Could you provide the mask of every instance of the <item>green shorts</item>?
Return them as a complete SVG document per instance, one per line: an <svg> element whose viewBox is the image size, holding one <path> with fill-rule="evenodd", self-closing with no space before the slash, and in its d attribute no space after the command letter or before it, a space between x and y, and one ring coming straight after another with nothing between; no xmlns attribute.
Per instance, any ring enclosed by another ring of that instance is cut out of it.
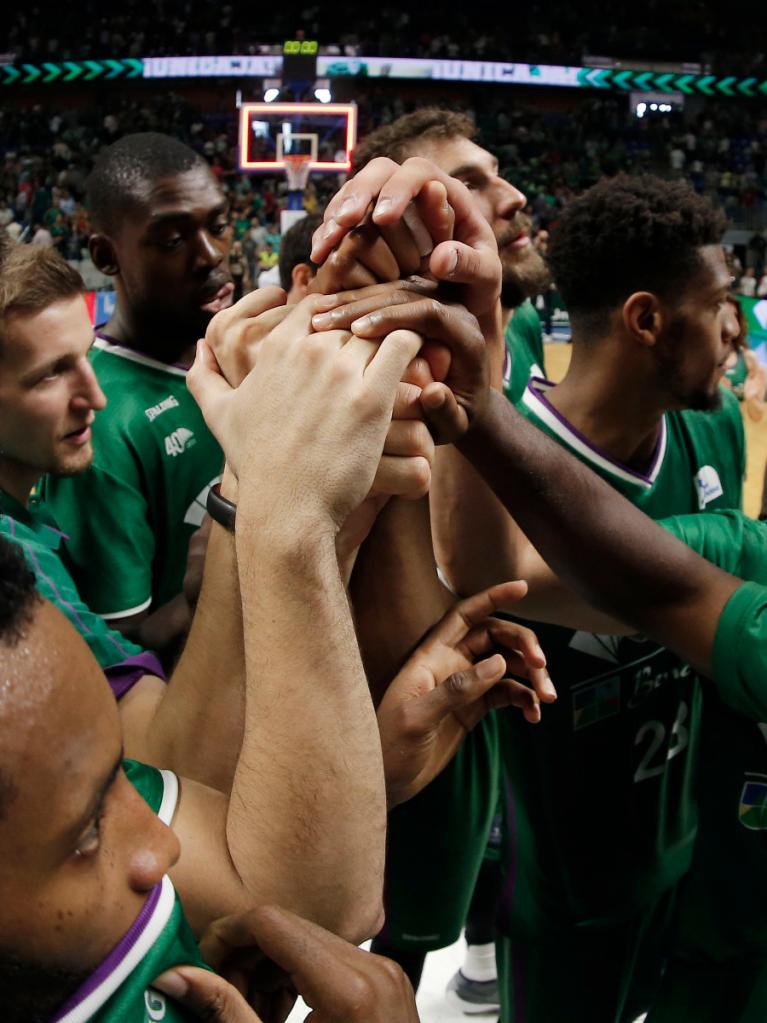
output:
<svg viewBox="0 0 767 1023"><path fill-rule="evenodd" d="M496 944L502 1023L629 1023L648 1008L657 994L672 919L675 894L673 890L660 896L640 917L596 925L564 927L555 925L544 928L539 940L516 941L501 935ZM689 1017L681 1015L674 1022L679 1023Z"/></svg>
<svg viewBox="0 0 767 1023"><path fill-rule="evenodd" d="M666 970L658 997L647 1018L647 1023L677 1023L681 1020L690 1023L762 1023L767 1019L767 964L764 959L744 959L739 962L695 964L673 958Z"/></svg>
<svg viewBox="0 0 767 1023"><path fill-rule="evenodd" d="M410 801L395 808L389 815L384 902L387 919L380 937L397 947L427 952L448 946L458 939L464 924L479 871L487 849L488 839L499 799L501 771L496 717L491 713L469 734L453 760L434 781Z"/></svg>

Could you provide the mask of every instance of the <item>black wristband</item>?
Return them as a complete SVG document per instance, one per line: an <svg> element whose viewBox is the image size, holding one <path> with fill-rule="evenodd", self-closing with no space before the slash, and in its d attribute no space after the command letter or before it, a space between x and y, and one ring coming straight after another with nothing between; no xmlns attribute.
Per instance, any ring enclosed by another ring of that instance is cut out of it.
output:
<svg viewBox="0 0 767 1023"><path fill-rule="evenodd" d="M206 501L207 512L213 520L228 530L234 533L237 505L223 497L220 493L220 483L216 483L209 488Z"/></svg>

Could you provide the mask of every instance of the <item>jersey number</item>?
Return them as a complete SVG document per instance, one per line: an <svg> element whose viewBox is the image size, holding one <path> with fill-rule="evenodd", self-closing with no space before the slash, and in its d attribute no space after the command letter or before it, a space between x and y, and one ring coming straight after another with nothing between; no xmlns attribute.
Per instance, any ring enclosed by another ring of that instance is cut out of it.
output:
<svg viewBox="0 0 767 1023"><path fill-rule="evenodd" d="M647 721L641 726L636 735L634 745L640 747L646 736L650 736L650 742L634 775L634 783L639 782L662 775L666 764L686 749L689 743L689 733L684 724L688 715L688 708L685 702L681 700L676 718L672 726L669 743L665 755L661 752L666 740L666 729L664 724L656 720Z"/></svg>

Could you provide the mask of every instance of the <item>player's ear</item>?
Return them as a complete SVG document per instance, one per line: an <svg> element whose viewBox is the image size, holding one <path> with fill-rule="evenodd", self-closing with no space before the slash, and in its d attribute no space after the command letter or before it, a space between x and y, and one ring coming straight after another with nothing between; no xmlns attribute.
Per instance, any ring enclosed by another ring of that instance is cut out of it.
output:
<svg viewBox="0 0 767 1023"><path fill-rule="evenodd" d="M291 272L291 290L298 300L304 298L308 293L308 289L311 282L315 275L314 271L308 263L299 263L294 266Z"/></svg>
<svg viewBox="0 0 767 1023"><path fill-rule="evenodd" d="M89 251L95 267L102 273L108 276L115 276L120 272L115 248L109 236L97 233L90 236L89 241Z"/></svg>
<svg viewBox="0 0 767 1023"><path fill-rule="evenodd" d="M654 346L662 327L663 316L661 306L657 296L650 292L637 292L630 295L624 304L622 312L623 325L629 335L642 345L648 346Z"/></svg>

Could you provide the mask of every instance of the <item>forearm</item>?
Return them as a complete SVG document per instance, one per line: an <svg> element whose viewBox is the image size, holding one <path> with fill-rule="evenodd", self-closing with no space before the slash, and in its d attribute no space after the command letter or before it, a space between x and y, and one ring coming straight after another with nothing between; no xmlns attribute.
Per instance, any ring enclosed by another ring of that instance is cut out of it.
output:
<svg viewBox="0 0 767 1023"><path fill-rule="evenodd" d="M520 578L519 551L527 542L513 518L466 458L452 446L438 447L433 473L430 499L435 550L438 564L457 593L467 595L503 581Z"/></svg>
<svg viewBox="0 0 767 1023"><path fill-rule="evenodd" d="M333 535L304 528L300 523L264 518L258 491L242 494L238 507L237 551L242 599L247 685L242 751L236 771L227 822L227 837L231 858L246 888L261 892L268 877L270 898L335 931L358 941L380 926L386 811L382 759L376 720L358 650L346 594L340 578Z"/></svg>
<svg viewBox="0 0 767 1023"><path fill-rule="evenodd" d="M201 591L187 642L150 726L149 741L154 753L153 763L228 794L231 788L242 740L245 676L241 605L233 534L214 522L208 543ZM235 482L227 470L222 485L222 495L236 502Z"/></svg>
<svg viewBox="0 0 767 1023"><path fill-rule="evenodd" d="M386 688L426 633L455 601L452 595L440 582L437 575L432 543L428 497L414 502L394 497L380 513L370 534L360 550L352 577L350 590L360 646L368 679L377 705Z"/></svg>
<svg viewBox="0 0 767 1023"><path fill-rule="evenodd" d="M459 445L555 572L597 607L677 650L705 670L709 668L714 633L721 610L738 581L705 562L645 516L577 460L524 419L501 396L492 393L485 414Z"/></svg>

